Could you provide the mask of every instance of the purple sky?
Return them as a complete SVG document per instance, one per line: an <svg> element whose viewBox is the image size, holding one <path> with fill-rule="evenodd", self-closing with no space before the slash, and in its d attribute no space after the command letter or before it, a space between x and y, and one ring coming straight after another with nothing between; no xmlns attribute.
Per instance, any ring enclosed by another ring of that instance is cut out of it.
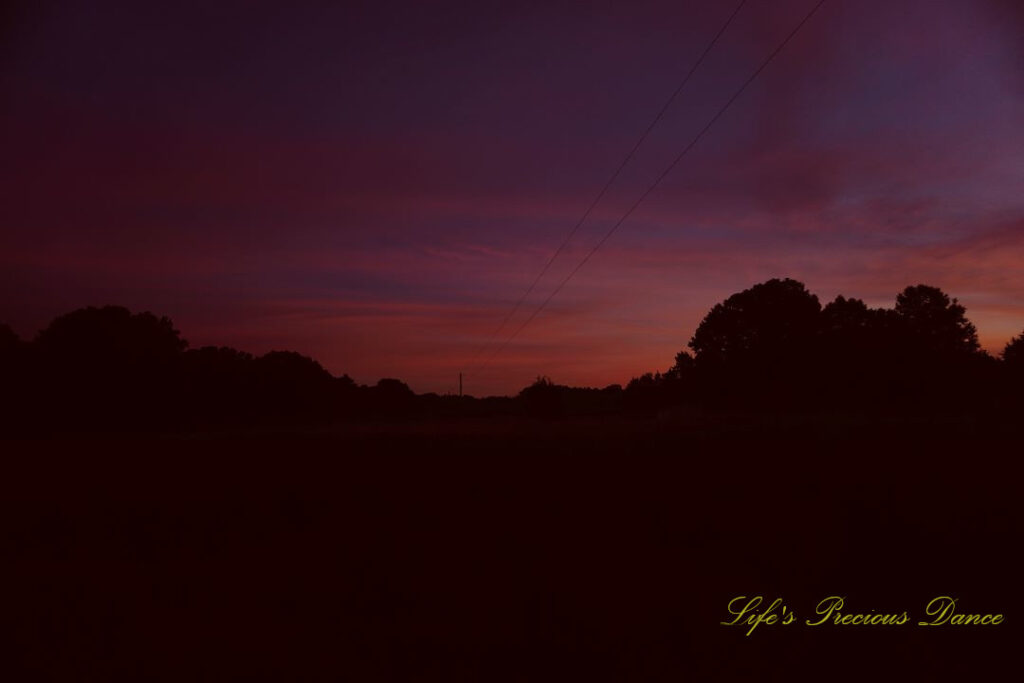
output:
<svg viewBox="0 0 1024 683"><path fill-rule="evenodd" d="M113 303L170 316L193 346L226 343L258 354L276 347L297 350L362 383L398 376L418 391L454 391L459 370L472 371L478 353L736 4L707 1L644 3L323 3L193 3L27 3L4 14L0 75L0 317L27 339L56 315L81 306ZM937 285L965 304L986 349L996 353L1024 324L1024 4L1008 1L829 0L774 62L538 318L466 385L474 394L513 393L543 373L560 383L601 386L669 366L712 304L770 277L794 277L826 301L841 293L885 307L909 284ZM591 247L810 8L815 0L750 0L699 71L512 323L509 333Z"/></svg>

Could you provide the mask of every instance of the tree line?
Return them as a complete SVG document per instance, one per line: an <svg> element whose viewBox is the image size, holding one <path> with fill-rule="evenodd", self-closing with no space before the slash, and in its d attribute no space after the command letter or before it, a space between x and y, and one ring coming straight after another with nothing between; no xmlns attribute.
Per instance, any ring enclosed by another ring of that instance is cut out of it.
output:
<svg viewBox="0 0 1024 683"><path fill-rule="evenodd" d="M374 386L359 385L348 376L334 377L315 360L292 351L274 351L258 356L223 345L191 349L169 318L146 312L136 314L121 306L87 307L57 317L30 342L21 341L8 326L0 326L0 368L6 381L4 416L14 425L34 429L87 429L114 430L185 429L305 423L327 423L340 416L404 415L411 412L417 397L407 385L396 379L382 379Z"/></svg>
<svg viewBox="0 0 1024 683"><path fill-rule="evenodd" d="M388 377L371 386L359 385L346 375L336 378L313 359L291 351L274 351L258 356L227 347L190 348L170 319L115 306L83 308L58 317L30 341L22 341L7 325L0 325L0 371L4 380L3 419L9 428L38 431L92 429L119 431L195 429L283 424L329 424L336 421L403 417L514 414L549 416L576 414L648 413L677 405L761 411L885 411L895 414L927 412L1001 412L1018 410L1022 404L1020 388L1024 373L1024 333L1010 341L998 359L980 349L975 326L967 319L965 307L937 288L925 285L909 286L897 295L894 308L869 308L863 301L840 296L824 306L800 281L773 278L729 297L709 311L670 368L601 389L560 386L543 376L514 397L477 398L414 393L405 383Z"/></svg>
<svg viewBox="0 0 1024 683"><path fill-rule="evenodd" d="M742 406L765 410L804 409L905 411L997 411L1020 404L1020 382L1024 374L1024 333L1011 340L997 359L980 348L975 326L968 320L964 306L937 287L925 285L908 286L896 296L893 308L870 308L861 300L839 296L824 306L802 283L791 279L773 279L732 295L712 308L669 370L636 378L629 384L653 405L683 401L715 406Z"/></svg>

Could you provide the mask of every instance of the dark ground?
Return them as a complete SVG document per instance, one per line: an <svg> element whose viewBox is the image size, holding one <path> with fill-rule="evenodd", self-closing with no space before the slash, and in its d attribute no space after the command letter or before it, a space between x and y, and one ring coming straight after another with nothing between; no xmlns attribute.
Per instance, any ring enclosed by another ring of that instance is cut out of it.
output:
<svg viewBox="0 0 1024 683"><path fill-rule="evenodd" d="M1018 675L1022 511L1017 432L971 421L760 420L677 416L667 420L488 420L370 425L309 432L175 436L89 436L4 442L2 489L3 620L13 627L6 643L6 680L129 681L329 680L372 681L980 680ZM738 595L779 597L804 620L826 595L844 595L848 612L908 612L912 622L902 626L760 626L749 638L737 627L722 627L728 600ZM959 598L962 612L1004 612L1006 622L996 627L916 627L929 599L944 594Z"/></svg>

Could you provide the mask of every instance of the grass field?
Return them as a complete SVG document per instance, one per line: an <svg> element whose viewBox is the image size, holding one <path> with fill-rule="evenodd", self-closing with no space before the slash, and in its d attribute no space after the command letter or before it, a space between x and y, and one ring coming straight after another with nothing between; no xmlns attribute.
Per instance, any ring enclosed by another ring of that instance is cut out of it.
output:
<svg viewBox="0 0 1024 683"><path fill-rule="evenodd" d="M1022 518L1016 432L977 423L674 417L661 419L475 420L366 425L291 432L62 437L6 441L2 485L3 620L10 621L13 680L73 680L620 681L879 679L983 680L1012 662L1019 639ZM740 595L782 599L799 620L789 626L725 627L728 600ZM902 626L805 626L819 599L843 595L847 612L908 612L912 622ZM961 612L1004 613L1000 626L918 627L926 602L939 595L954 596Z"/></svg>

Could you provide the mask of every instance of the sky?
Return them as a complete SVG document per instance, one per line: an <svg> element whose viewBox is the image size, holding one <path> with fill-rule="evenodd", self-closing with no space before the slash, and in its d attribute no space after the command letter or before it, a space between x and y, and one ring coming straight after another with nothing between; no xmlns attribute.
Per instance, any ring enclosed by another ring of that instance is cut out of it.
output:
<svg viewBox="0 0 1024 683"><path fill-rule="evenodd" d="M419 392L454 392L463 371L468 394L512 394L544 374L560 384L599 387L669 367L709 309L729 295L773 277L795 277L826 302L840 294L888 307L908 284L936 285L964 304L985 348L995 354L1024 326L1024 4L1010 0L829 0L557 296L508 344L505 340L623 214L812 7L817 0L749 0L641 148L508 325L495 332L737 4L731 0L688 2L391 2L368 3L138 2L15 2L0 16L0 319L28 340L57 315L83 306L116 304L171 317L191 346L228 345L258 354L274 349L296 350L363 384L395 376Z"/></svg>

